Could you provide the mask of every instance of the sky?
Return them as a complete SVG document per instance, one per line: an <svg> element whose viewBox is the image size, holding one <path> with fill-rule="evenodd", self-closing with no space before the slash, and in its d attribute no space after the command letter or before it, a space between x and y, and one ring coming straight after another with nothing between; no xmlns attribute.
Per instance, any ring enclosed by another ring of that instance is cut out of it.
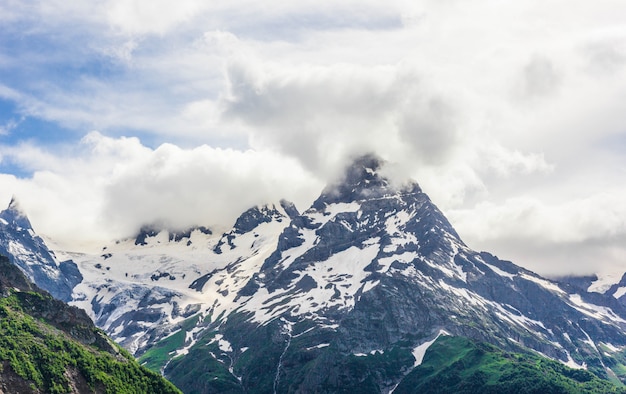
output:
<svg viewBox="0 0 626 394"><path fill-rule="evenodd" d="M583 274L607 270L626 272L626 2L619 0L530 0L519 2L496 0L331 1L163 0L0 0L0 206L15 194L37 230L69 249L82 249L131 235L147 222L178 228L194 225L230 226L243 209L284 198L305 210L328 182L335 180L351 157L373 151L388 162L388 172L399 180L414 178L446 215L469 247L489 252L545 275Z"/></svg>

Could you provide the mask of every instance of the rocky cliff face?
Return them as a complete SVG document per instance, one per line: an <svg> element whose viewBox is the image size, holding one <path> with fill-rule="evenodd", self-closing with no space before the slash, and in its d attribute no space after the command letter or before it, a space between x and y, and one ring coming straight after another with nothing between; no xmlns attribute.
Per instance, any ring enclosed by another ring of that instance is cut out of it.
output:
<svg viewBox="0 0 626 394"><path fill-rule="evenodd" d="M16 199L14 197L6 210L0 212L0 254L8 256L14 264L20 268L30 280L36 283L41 288L47 291L56 298L65 301L70 301L73 289L83 279L76 264L71 260L59 262L54 253L49 249L41 238L36 235L26 215L21 209Z"/></svg>

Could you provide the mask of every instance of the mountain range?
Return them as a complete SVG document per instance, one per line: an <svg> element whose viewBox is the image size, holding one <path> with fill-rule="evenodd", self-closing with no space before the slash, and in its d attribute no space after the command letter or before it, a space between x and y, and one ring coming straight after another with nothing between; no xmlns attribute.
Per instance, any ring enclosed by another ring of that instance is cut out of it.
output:
<svg viewBox="0 0 626 394"><path fill-rule="evenodd" d="M36 234L15 199L0 215L0 250L33 281L57 297L85 310L95 323L149 368L162 373L186 393L223 392L431 392L445 382L455 392L503 392L502 387L514 387L516 379L534 380L538 386L522 392L617 391L626 380L626 276L610 284L595 277L547 279L488 253L474 251L463 242L446 218L413 180L398 187L381 174L383 162L373 154L354 159L340 180L328 186L304 213L285 200L248 209L227 232L198 226L179 233L148 225L134 238L116 241L94 255L52 250ZM560 376L550 383L540 376Z"/></svg>

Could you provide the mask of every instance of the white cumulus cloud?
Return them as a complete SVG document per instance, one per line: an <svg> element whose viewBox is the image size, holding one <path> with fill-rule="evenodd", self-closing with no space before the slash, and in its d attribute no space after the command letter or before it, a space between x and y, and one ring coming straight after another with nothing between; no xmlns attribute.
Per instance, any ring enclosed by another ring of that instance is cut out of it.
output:
<svg viewBox="0 0 626 394"><path fill-rule="evenodd" d="M252 203L284 197L306 205L354 154L374 151L389 161L388 174L400 181L412 176L452 219L469 243L541 270L588 271L602 255L603 265L626 269L622 245L625 190L619 187L625 176L626 122L626 3L614 0L583 1L535 0L512 3L493 0L461 1L283 1L107 0L97 2L12 0L0 4L0 32L10 44L0 56L0 99L15 111L0 121L1 165L19 168L22 173L0 175L0 187L6 201L15 192L43 231L68 240L80 226L80 234L125 234L144 222L160 221L175 225L227 221ZM68 129L64 143L45 145L46 138L19 138L20 127L35 118ZM70 145L89 130L99 130Z"/></svg>

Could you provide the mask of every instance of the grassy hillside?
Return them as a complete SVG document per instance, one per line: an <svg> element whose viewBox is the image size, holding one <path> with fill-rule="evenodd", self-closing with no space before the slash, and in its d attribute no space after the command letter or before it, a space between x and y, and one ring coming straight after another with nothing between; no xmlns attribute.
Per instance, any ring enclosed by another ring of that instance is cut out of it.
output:
<svg viewBox="0 0 626 394"><path fill-rule="evenodd" d="M19 386L28 387L34 392L59 393L82 392L123 393L180 393L175 387L160 376L142 367L126 352L112 344L104 351L96 339L92 345L85 345L72 338L66 333L43 320L33 317L27 313L34 303L50 301L49 296L34 292L14 292L10 295L0 299L0 358L2 368L0 383L9 392ZM106 340L103 334L93 327L94 338ZM87 327L76 327L80 330L90 329Z"/></svg>
<svg viewBox="0 0 626 394"><path fill-rule="evenodd" d="M322 383L315 383L314 387L322 387L320 392L337 393L379 393L387 390L376 385L372 377L374 373L382 374L400 369L395 363L405 365L413 361L412 355L399 349L376 353L360 357L339 353L332 345L312 351L311 343L332 343L332 338L316 338L310 342L302 342L305 336L294 338L290 343L288 356L283 359L281 380L276 384L276 369L279 357L284 349L284 343L275 344L270 336L271 330L263 327L258 330L245 331L247 336L255 335L255 343L262 344L257 351L247 350L234 357L221 351L212 334L205 336L184 357L178 357L171 361L166 371L168 377L187 393L252 393L295 392L294 387L300 387L304 375L318 364L328 365L326 372L316 375ZM562 393L626 393L626 389L619 382L613 383L583 369L572 369L560 363L535 354L505 351L487 343L473 341L462 337L442 336L427 350L422 364L407 373L395 389L394 394L411 393L534 393L539 394ZM160 347L156 346L147 360L162 360L156 355L169 352L173 341L179 340L173 336ZM388 382L398 378L389 373L384 377ZM285 378L287 369L290 373L289 379Z"/></svg>
<svg viewBox="0 0 626 394"><path fill-rule="evenodd" d="M13 393L181 393L178 389L159 375L139 365L131 355L112 342L101 330L97 329L83 311L55 299L28 282L21 272L0 255L0 392Z"/></svg>
<svg viewBox="0 0 626 394"><path fill-rule="evenodd" d="M569 368L558 362L535 355L506 352L488 344L475 342L459 337L441 336L426 352L423 363L408 374L397 387L393 394L418 393L549 393L626 393L626 389L604 380L585 370Z"/></svg>

